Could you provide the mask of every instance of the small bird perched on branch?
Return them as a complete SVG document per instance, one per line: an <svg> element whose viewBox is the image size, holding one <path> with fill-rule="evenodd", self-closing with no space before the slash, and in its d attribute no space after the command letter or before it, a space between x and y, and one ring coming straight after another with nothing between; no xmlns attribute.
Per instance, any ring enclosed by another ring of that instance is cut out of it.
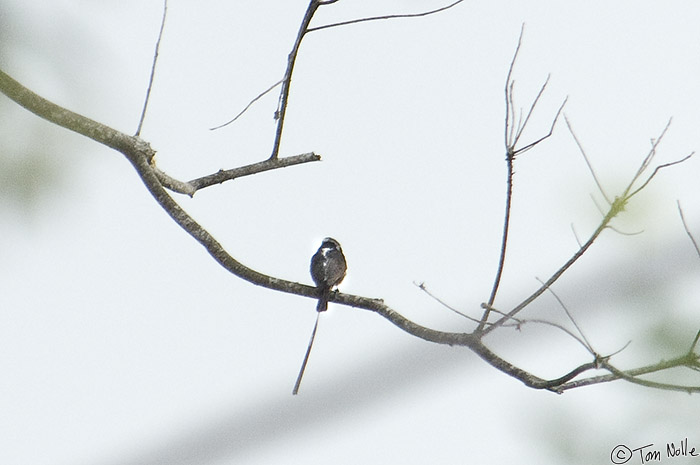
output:
<svg viewBox="0 0 700 465"><path fill-rule="evenodd" d="M319 290L319 300L316 308L317 312L316 320L302 366L299 373L293 391L295 396L298 392L315 336L318 324L320 313L327 310L328 301L331 290L343 281L347 267L345 258L340 245L335 239L328 237L323 240L317 252L313 255L310 265L310 272L313 280Z"/></svg>

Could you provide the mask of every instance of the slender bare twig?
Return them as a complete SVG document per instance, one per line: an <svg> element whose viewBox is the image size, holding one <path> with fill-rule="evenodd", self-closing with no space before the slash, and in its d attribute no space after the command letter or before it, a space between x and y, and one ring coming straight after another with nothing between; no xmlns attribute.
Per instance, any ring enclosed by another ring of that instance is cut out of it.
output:
<svg viewBox="0 0 700 465"><path fill-rule="evenodd" d="M683 210L681 206L680 201L677 201L677 204L680 216L684 229L686 233L690 239L698 255L700 256L700 248L698 244L690 230L686 222L684 215ZM696 340L697 343L697 337Z"/></svg>
<svg viewBox="0 0 700 465"><path fill-rule="evenodd" d="M533 114L544 92L549 81L549 75L534 99L524 119L520 115L517 123L515 122L514 99L514 88L513 71L521 47L525 28L525 24L522 24L516 48L508 70L504 89L505 95L505 106L504 140L506 151L506 186L505 209L499 258L496 273L486 309L475 332L480 333L487 324L491 307L495 301L504 271L512 206L514 163L516 156L533 148L550 137L553 133L557 121L568 99L561 104L550 126L548 133L523 147L518 148L517 144Z"/></svg>
<svg viewBox="0 0 700 465"><path fill-rule="evenodd" d="M510 63L506 77L505 90L505 97L506 115L504 128L505 132L504 139L504 143L506 147L511 147L514 139L514 125L511 123L514 119L514 110L513 93L514 82L512 78L514 67L521 48L526 24L522 23L520 32L516 48Z"/></svg>
<svg viewBox="0 0 700 465"><path fill-rule="evenodd" d="M414 282L414 284L421 290L444 307L460 316L465 318L476 323L479 323L479 320L468 315L455 308L444 301L428 290L427 286L423 282L419 283Z"/></svg>
<svg viewBox="0 0 700 465"><path fill-rule="evenodd" d="M569 319L575 327L578 332L585 343L584 345L591 353L595 353L594 349L574 318L566 306L560 298L554 291L551 287L546 288L553 296L557 301L566 314ZM538 278L536 278L543 286L544 282Z"/></svg>
<svg viewBox="0 0 700 465"><path fill-rule="evenodd" d="M552 136L556 124L562 111L568 100L568 97L566 97L558 109L553 119L549 131L545 135L526 145L516 149L514 152L514 155L519 155L531 149L547 139ZM523 123L523 129L525 127Z"/></svg>
<svg viewBox="0 0 700 465"><path fill-rule="evenodd" d="M378 16L374 17L362 18L351 20L330 24L320 26L308 29L307 33L335 27L372 21L402 18L424 17L447 10L463 2L465 0L457 0L451 4L434 10L424 12L411 14L398 14Z"/></svg>
<svg viewBox="0 0 700 465"><path fill-rule="evenodd" d="M210 128L210 130L216 130L224 127L234 122L246 112L254 103L267 94L283 82L283 79L278 81L254 98L235 116L230 120L220 125Z"/></svg>
<svg viewBox="0 0 700 465"><path fill-rule="evenodd" d="M167 12L167 0L164 0L163 11L161 23L152 63L150 76L144 103L135 136L139 137L143 126L153 84L160 45L164 30Z"/></svg>
<svg viewBox="0 0 700 465"><path fill-rule="evenodd" d="M273 147L270 159L274 159L278 157L288 103L291 81L294 68L301 43L307 32L312 19L319 6L330 3L324 3L319 0L311 0L308 6L301 24L291 52L288 57L287 67L282 82L282 86L275 115L277 123Z"/></svg>
<svg viewBox="0 0 700 465"><path fill-rule="evenodd" d="M653 178L660 170L665 168L679 164L689 159L693 156L695 152L691 152L690 154L680 159L667 163L657 166L652 173L644 182L641 186L627 196L628 199L632 197L642 190Z"/></svg>
<svg viewBox="0 0 700 465"><path fill-rule="evenodd" d="M608 204L613 204L603 188L593 167L582 145L574 131L572 126L566 114L564 117L567 127L575 142L599 190ZM602 209L598 208L602 215Z"/></svg>
<svg viewBox="0 0 700 465"><path fill-rule="evenodd" d="M570 226L572 231L572 232L579 248L583 245L582 244L576 232L575 227L573 223L572 222Z"/></svg>
<svg viewBox="0 0 700 465"><path fill-rule="evenodd" d="M546 79L532 103L528 112L524 119L524 120L518 122L516 127L515 136L510 145L514 148L516 147L532 115L537 104L545 91L551 77L549 74ZM524 149L520 149L522 150L517 151L524 151ZM513 88L511 85L511 92Z"/></svg>

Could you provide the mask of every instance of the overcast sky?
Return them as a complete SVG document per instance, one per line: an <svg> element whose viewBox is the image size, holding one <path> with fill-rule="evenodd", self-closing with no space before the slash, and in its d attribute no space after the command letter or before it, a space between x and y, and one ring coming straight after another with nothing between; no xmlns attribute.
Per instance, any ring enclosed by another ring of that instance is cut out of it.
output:
<svg viewBox="0 0 700 465"><path fill-rule="evenodd" d="M697 397L616 382L555 394L531 390L487 365L467 349L439 346L411 337L373 313L332 304L322 319L299 397L290 395L315 318L315 301L259 288L228 274L154 202L123 155L54 127L0 96L1 177L0 206L0 463L47 465L357 463L608 463L615 445L665 447L686 437L697 447ZM373 22L315 32L306 36L297 62L280 156L319 152L324 161L260 174L203 190L191 198L172 194L239 261L266 274L309 284L308 261L325 235L341 242L349 265L341 291L382 299L400 313L435 330L470 331L473 326L426 296L413 283L420 282L462 312L478 316L491 288L498 257L505 186L503 132L505 79L522 24L526 23L522 49L514 70L516 107L526 109L549 74L549 84L524 138L527 143L545 134L565 97L565 112L610 198L621 192L671 117L673 121L658 151L656 164L678 160L700 147L700 5L694 1L466 2L430 17ZM262 99L237 123L212 132L282 76L307 1L170 1L150 107L142 135L157 151L158 167L184 180L266 159L272 149L276 92ZM700 238L699 159L662 171L614 223L620 233L609 230L554 288L599 353L612 353L633 341L614 361L629 369L683 354L700 328L700 261L683 229L675 202L681 201L690 228ZM130 134L136 131L162 12L161 0L1 0L1 68L28 87L59 104ZM498 305L506 309L518 303L568 259L599 223L603 198L562 120L551 138L517 160L510 249ZM527 325L521 332L501 329L486 340L498 354L539 376L553 379L591 358L576 342L554 329ZM431 0L342 0L319 9L314 25L376 15L423 12L450 3ZM544 294L524 316L567 322L554 297ZM698 379L676 372L672 380L698 385Z"/></svg>

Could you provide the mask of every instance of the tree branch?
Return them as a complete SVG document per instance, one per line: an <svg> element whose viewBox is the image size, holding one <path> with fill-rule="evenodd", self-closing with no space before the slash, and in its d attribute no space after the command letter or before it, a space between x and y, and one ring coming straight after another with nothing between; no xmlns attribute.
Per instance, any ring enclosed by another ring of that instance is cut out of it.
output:
<svg viewBox="0 0 700 465"><path fill-rule="evenodd" d="M321 156L312 152L283 158L271 159L236 168L225 170L221 170L212 174L185 182L173 178L163 172L154 166L155 172L163 186L174 192L185 194L192 197L198 190L238 178L276 169L287 167L310 162L321 161Z"/></svg>
<svg viewBox="0 0 700 465"><path fill-rule="evenodd" d="M274 159L278 157L285 118L287 109L292 76L296 60L302 40L308 31L309 25L318 7L328 3L317 0L311 0L305 14L300 27L293 47L288 57L288 64L282 82L282 86L279 99L278 106L275 116L277 120L277 124L273 148L270 159Z"/></svg>
<svg viewBox="0 0 700 465"><path fill-rule="evenodd" d="M402 18L423 17L447 10L463 2L465 0L458 0L450 4L440 8L424 12L411 14L399 14L378 16L351 20L335 23L320 26L308 29L307 32L312 32L335 27L372 21Z"/></svg>

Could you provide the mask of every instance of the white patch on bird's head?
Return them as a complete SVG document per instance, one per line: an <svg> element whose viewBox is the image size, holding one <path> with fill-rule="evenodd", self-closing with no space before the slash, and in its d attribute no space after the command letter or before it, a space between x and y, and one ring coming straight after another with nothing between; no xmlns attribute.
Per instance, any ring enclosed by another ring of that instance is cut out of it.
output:
<svg viewBox="0 0 700 465"><path fill-rule="evenodd" d="M321 247L321 249L325 250L329 250L334 249L342 250L340 245L338 241L330 237L326 237L322 242Z"/></svg>

